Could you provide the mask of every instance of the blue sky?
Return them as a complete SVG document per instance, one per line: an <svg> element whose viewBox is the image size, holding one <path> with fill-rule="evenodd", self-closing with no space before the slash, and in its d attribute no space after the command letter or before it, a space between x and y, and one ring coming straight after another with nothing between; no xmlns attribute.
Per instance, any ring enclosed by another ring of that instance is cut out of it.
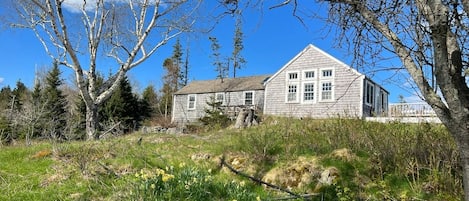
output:
<svg viewBox="0 0 469 201"><path fill-rule="evenodd" d="M247 62L244 68L238 71L238 76L273 74L310 43L318 47L347 64L351 63L352 58L346 50L333 48L336 35L324 31L325 24L320 20L305 19L303 24L293 16L290 7L283 7L271 10L266 9L262 13L257 10L246 11L243 15L244 49L242 53ZM43 69L51 65L51 60L31 31L23 29L0 29L0 88L9 85L13 88L18 79L32 89L34 83L35 69ZM217 37L222 47L222 54L228 57L231 53L234 24L234 19L227 17L220 21L211 33L185 36L180 38L182 46L190 49L189 62L190 66L189 79L194 80L201 80L214 79L216 75L210 56L212 52L208 38L210 36ZM151 84L160 87L162 82L161 78L163 73L162 66L163 60L171 55L174 40L162 48L148 60L129 72L129 77L135 85L140 90ZM373 79L390 91L390 102L398 102L398 95L402 95L410 101L414 98L411 91L405 91L402 86L406 87L406 83L392 83L387 81L391 72L381 72L372 75ZM62 67L62 77L66 80L73 79L68 68ZM314 7L318 13L326 14L325 7ZM400 61L396 60L388 65L400 65ZM103 69L102 73L107 74L110 69Z"/></svg>

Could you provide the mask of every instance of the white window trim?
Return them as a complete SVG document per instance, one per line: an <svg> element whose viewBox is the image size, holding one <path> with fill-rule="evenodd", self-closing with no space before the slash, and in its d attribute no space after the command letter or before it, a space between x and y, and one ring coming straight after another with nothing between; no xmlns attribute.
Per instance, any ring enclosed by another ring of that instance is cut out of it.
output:
<svg viewBox="0 0 469 201"><path fill-rule="evenodd" d="M300 94L298 93L301 93L301 89L300 82L287 82L286 84L285 91L286 89L285 98L285 102L288 103L299 103L299 98ZM295 100L290 101L289 99L288 101L289 91L289 86L291 85L295 85L297 86L296 91L296 93Z"/></svg>
<svg viewBox="0 0 469 201"><path fill-rule="evenodd" d="M244 91L243 94L243 105L246 105L246 93L252 93L252 104L250 105L255 105L254 100L255 102L255 92L253 91Z"/></svg>
<svg viewBox="0 0 469 201"><path fill-rule="evenodd" d="M334 102L335 100L335 88L333 80L321 80L319 83L318 88L320 89L319 92L318 97L320 102ZM331 83L331 99L323 99L322 93L323 91L323 83Z"/></svg>
<svg viewBox="0 0 469 201"><path fill-rule="evenodd" d="M189 110L195 110L196 108L197 98L196 94L188 94L188 98L187 101L188 99L187 108ZM194 97L194 104L192 109L190 106L190 98L193 97Z"/></svg>
<svg viewBox="0 0 469 201"><path fill-rule="evenodd" d="M301 103L307 104L316 103L317 98L318 96L318 92L317 88L318 88L317 82L313 81L304 81L306 82L302 82L301 99ZM313 88L314 92L313 96L313 100L304 100L305 93L304 89L306 84L313 84Z"/></svg>
<svg viewBox="0 0 469 201"><path fill-rule="evenodd" d="M301 74L302 74L302 79L305 81L311 81L316 80L318 76L317 69L306 69L308 70L303 70ZM314 77L312 78L306 78L306 72L314 72Z"/></svg>
<svg viewBox="0 0 469 201"><path fill-rule="evenodd" d="M215 93L215 101L219 102L218 101L217 97L218 99L218 95L222 95L223 97L221 101L221 104L224 105L225 103L225 93L219 92L217 93Z"/></svg>
<svg viewBox="0 0 469 201"><path fill-rule="evenodd" d="M287 71L285 77L286 75L286 82L296 82L300 80L302 76L300 73L300 71ZM295 79L289 79L289 74L292 74L290 73L295 73L297 74L297 78Z"/></svg>
<svg viewBox="0 0 469 201"><path fill-rule="evenodd" d="M365 91L364 95L365 103L367 106L373 106L376 101L375 98L376 94L375 96L376 90L376 85L371 82L367 80L366 79L365 86ZM370 103L367 99L369 93L370 93L368 89L368 85L374 86L373 87L373 94L371 94L371 98L372 100Z"/></svg>
<svg viewBox="0 0 469 201"><path fill-rule="evenodd" d="M335 75L335 73L334 68L321 68L320 67L319 72L320 76L319 74L320 79L334 79ZM324 77L323 75L323 71L327 71L325 70L331 70L332 75L329 77Z"/></svg>

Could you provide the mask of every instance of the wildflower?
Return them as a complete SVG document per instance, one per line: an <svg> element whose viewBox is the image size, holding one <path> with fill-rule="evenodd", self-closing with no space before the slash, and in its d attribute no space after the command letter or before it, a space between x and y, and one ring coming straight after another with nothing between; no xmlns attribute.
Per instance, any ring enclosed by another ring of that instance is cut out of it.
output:
<svg viewBox="0 0 469 201"><path fill-rule="evenodd" d="M180 169L181 168L185 167L186 164L183 162L179 164Z"/></svg>
<svg viewBox="0 0 469 201"><path fill-rule="evenodd" d="M212 173L212 169L208 169L208 173L211 174Z"/></svg>
<svg viewBox="0 0 469 201"><path fill-rule="evenodd" d="M162 177L162 181L164 182L168 182L167 181L174 178L174 175L170 174L164 174Z"/></svg>
<svg viewBox="0 0 469 201"><path fill-rule="evenodd" d="M256 199L256 201L261 201L261 200L260 196L257 196Z"/></svg>
<svg viewBox="0 0 469 201"><path fill-rule="evenodd" d="M156 187L156 185L155 184L151 184L150 188L153 189L157 188Z"/></svg>
<svg viewBox="0 0 469 201"><path fill-rule="evenodd" d="M246 186L245 185L245 181L242 181L238 184L242 187Z"/></svg>
<svg viewBox="0 0 469 201"><path fill-rule="evenodd" d="M136 178L140 177L139 173L137 171L135 174L135 177L138 177Z"/></svg>

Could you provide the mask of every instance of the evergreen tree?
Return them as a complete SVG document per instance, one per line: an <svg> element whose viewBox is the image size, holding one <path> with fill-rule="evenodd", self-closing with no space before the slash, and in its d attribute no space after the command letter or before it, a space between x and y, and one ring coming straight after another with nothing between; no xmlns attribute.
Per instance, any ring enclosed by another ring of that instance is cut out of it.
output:
<svg viewBox="0 0 469 201"><path fill-rule="evenodd" d="M132 130L138 128L139 124L142 119L139 106L140 104L137 96L132 93L132 88L129 81L127 77L120 82L119 87L111 96L105 104L103 108L104 108L103 120L108 122L115 123L120 122L125 133Z"/></svg>
<svg viewBox="0 0 469 201"><path fill-rule="evenodd" d="M12 96L13 96L11 88L8 86L4 87L0 90L0 108L2 111L10 108L11 100Z"/></svg>
<svg viewBox="0 0 469 201"><path fill-rule="evenodd" d="M16 86L14 90L13 89L12 94L14 98L14 108L16 111L20 111L21 110L24 103L28 97L29 95L29 91L25 85L26 84L22 83L20 80L16 82Z"/></svg>
<svg viewBox="0 0 469 201"><path fill-rule="evenodd" d="M43 94L42 85L40 81L38 80L35 84L34 88L31 94L31 98L30 102L32 115L31 123L34 125L30 125L32 130L29 130L30 134L29 134L31 138L36 138L41 136L43 131L45 127L44 122L45 118L42 118L46 115L43 113L45 108Z"/></svg>
<svg viewBox="0 0 469 201"><path fill-rule="evenodd" d="M234 79L236 77L236 73L238 69L241 69L246 62L244 58L242 57L241 52L244 49L243 40L242 23L241 18L238 14L238 18L236 20L235 29L235 33L233 43L232 62L233 60L233 75Z"/></svg>
<svg viewBox="0 0 469 201"><path fill-rule="evenodd" d="M62 84L62 80L60 78L61 73L56 62L46 76L46 81L44 90L45 104L45 117L47 121L46 130L46 134L48 137L52 137L52 139L65 139L65 135L64 133L66 126L66 99L62 92L59 88Z"/></svg>
<svg viewBox="0 0 469 201"><path fill-rule="evenodd" d="M185 61L181 69L180 79L181 81L181 88L187 85L189 80L189 49L186 49L186 54Z"/></svg>
<svg viewBox="0 0 469 201"><path fill-rule="evenodd" d="M155 117L155 112L157 111L158 101L158 97L157 93L156 93L153 85L148 85L144 90L142 94L142 98L141 105L142 114L145 118L150 117L150 118Z"/></svg>
<svg viewBox="0 0 469 201"><path fill-rule="evenodd" d="M213 37L209 37L209 39L211 42L211 48L213 52L212 55L212 59L214 60L212 64L215 66L215 70L217 73L217 79L221 79L222 83L225 77L227 77L228 70L228 65L221 60L223 59L220 52L220 50L221 46L220 46L217 38Z"/></svg>

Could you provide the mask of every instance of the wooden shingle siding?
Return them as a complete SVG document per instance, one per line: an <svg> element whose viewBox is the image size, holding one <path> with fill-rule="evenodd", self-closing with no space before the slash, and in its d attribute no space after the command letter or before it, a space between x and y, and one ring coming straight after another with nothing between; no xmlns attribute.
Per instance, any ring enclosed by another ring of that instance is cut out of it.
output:
<svg viewBox="0 0 469 201"><path fill-rule="evenodd" d="M224 107L237 109L245 104L245 92L253 93L252 105L246 107L262 110L263 114L269 115L291 117L320 118L342 117L349 118L360 118L372 116L386 116L388 108L388 92L364 75L328 54L312 45L308 45L305 49L298 54L272 76L258 76L239 78L227 78L223 83L219 80L197 81L192 83L175 93L174 99L173 118L173 123L184 124L196 121L205 115L204 110L208 107L207 102L217 94L224 93ZM188 107L188 98L191 94L196 96L196 108L191 111ZM372 86L373 93L367 94L367 85ZM373 99L370 104L371 95Z"/></svg>
<svg viewBox="0 0 469 201"><path fill-rule="evenodd" d="M194 94L196 97L196 106L194 110L188 110L188 96L193 94L180 94L174 96L174 101L172 118L172 122L178 124L183 125L188 123L197 122L201 117L205 116L205 109L210 107L207 103L211 101L211 98L214 98L216 93L205 93L201 94ZM219 93L224 93L225 99L224 103L222 106L226 107L233 106L244 106L244 91L236 91L234 92L216 92ZM264 102L264 90L247 90L255 93L254 94L253 107L262 109Z"/></svg>
<svg viewBox="0 0 469 201"><path fill-rule="evenodd" d="M266 86L266 92L264 114L280 116L321 118L327 118L340 116L355 117L362 117L361 109L362 101L361 93L363 75L327 54L311 45L289 62L283 68L267 81ZM287 89L286 85L288 77L286 73L293 72L299 72L300 86L298 91L300 99L304 89L304 85L301 79L305 79L303 73L310 70L316 71L315 86L315 101L312 103L305 103L301 100L296 103L286 103ZM332 82L333 92L332 101L321 101L321 82ZM322 79L322 70L332 69L333 73L333 79Z"/></svg>

